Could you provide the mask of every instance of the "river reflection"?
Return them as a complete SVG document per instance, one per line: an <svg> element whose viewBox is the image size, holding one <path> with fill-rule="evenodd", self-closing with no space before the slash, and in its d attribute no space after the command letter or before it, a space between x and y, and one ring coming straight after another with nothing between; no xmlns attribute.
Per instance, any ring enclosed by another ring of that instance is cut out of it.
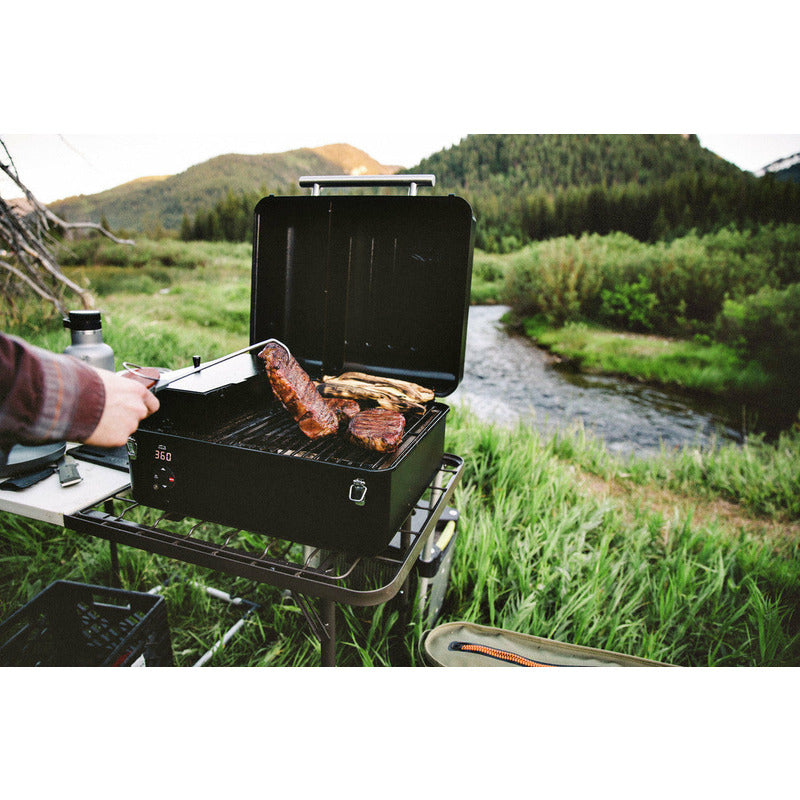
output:
<svg viewBox="0 0 800 800"><path fill-rule="evenodd" d="M522 337L507 334L499 322L507 306L471 306L469 314L464 377L458 389L446 399L453 404L465 404L483 421L512 425L521 420L547 433L581 422L585 428L604 440L609 450L624 455L633 453L644 456L658 452L662 445L671 448L686 444L707 445L711 439L741 441L741 435L722 414L702 406L697 399L613 377L581 375L556 367L549 356Z"/></svg>

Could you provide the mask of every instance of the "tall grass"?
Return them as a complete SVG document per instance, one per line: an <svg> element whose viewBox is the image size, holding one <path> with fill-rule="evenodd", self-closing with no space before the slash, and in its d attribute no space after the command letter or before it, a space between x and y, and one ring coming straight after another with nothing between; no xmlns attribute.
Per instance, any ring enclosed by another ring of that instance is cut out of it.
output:
<svg viewBox="0 0 800 800"><path fill-rule="evenodd" d="M586 492L576 473L575 461L595 459L592 442L585 457L580 434L560 434L560 441L570 440L571 462L559 457L556 443L523 426L512 431L484 427L456 413L449 434L452 450L469 454L465 478L457 498L462 524L446 612L449 618L463 619L684 665L751 665L799 663L797 604L800 594L797 542L776 556L773 545L725 529L721 522L696 526L689 514L664 515L647 507L629 508ZM683 489L695 490L688 480Z"/></svg>
<svg viewBox="0 0 800 800"><path fill-rule="evenodd" d="M646 461L632 462L630 471L631 479L640 482L655 482L677 492L691 491L709 497L718 496L742 506L757 515L786 520L800 520L800 432L796 429L783 432L775 443L765 443L762 436L752 436L741 446L712 444L704 450L686 447L677 452L663 452L657 457Z"/></svg>

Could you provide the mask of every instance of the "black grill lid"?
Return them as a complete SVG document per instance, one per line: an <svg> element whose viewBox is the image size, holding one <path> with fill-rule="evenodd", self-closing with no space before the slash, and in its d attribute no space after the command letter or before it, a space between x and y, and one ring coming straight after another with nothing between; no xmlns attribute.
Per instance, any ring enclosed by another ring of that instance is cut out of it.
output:
<svg viewBox="0 0 800 800"><path fill-rule="evenodd" d="M269 196L260 201L255 210L251 303L251 344L273 337L283 341L312 377L354 370L413 381L433 389L439 397L454 392L463 374L475 226L471 207L464 199L454 196L335 195L325 196Z"/></svg>

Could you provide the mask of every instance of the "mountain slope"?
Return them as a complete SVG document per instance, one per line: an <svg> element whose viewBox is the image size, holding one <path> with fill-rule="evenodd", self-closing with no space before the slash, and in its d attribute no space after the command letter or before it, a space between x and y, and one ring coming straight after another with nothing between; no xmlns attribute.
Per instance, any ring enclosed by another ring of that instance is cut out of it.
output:
<svg viewBox="0 0 800 800"><path fill-rule="evenodd" d="M780 182L781 192L774 190L776 181L758 178L702 147L694 134L473 134L425 159L406 172L432 172L437 178L435 194L458 193L472 204L477 221L476 245L485 250L504 252L532 240L569 234L618 230L645 241L672 237L694 228L704 233L730 224L743 225L800 221L800 190L794 183ZM67 199L51 205L55 211L68 220L108 221L112 228L146 232L158 228L179 229L185 214L192 232L185 234L200 238L238 236L251 225L236 224L234 232L217 231L213 224L199 225L198 218L212 218L218 206L235 206L242 194L247 202L266 193L301 193L296 180L303 174L385 174L399 171L397 167L383 166L349 144L336 144L275 154L218 156L171 177L138 180L98 194Z"/></svg>
<svg viewBox="0 0 800 800"><path fill-rule="evenodd" d="M636 183L642 185L664 181L680 172L698 172L708 177L741 175L741 170L700 145L696 136L675 134L475 134L466 137L452 147L431 155L410 171L431 172L437 175L437 182L448 189L479 189L503 193L537 189L549 191L574 187Z"/></svg>
<svg viewBox="0 0 800 800"><path fill-rule="evenodd" d="M227 192L291 192L297 190L297 179L303 174L389 174L397 171L398 167L381 165L364 152L346 144L334 144L315 148L303 148L282 153L253 155L231 154L221 155L191 167L179 174L165 177L139 179L96 194L68 198L49 204L53 212L70 221L99 221L104 216L112 228L142 230L159 225L165 228L179 229L184 213L190 216L211 206L225 196Z"/></svg>
<svg viewBox="0 0 800 800"><path fill-rule="evenodd" d="M437 175L437 193L455 192L471 202L477 221L476 247L492 252L509 252L530 241L562 236L619 231L645 242L666 239L691 231L710 232L732 224L742 228L767 223L800 222L800 188L795 192L791 183L781 183L782 190L775 191L776 181L758 178L702 147L694 134L475 134L423 160L412 169Z"/></svg>

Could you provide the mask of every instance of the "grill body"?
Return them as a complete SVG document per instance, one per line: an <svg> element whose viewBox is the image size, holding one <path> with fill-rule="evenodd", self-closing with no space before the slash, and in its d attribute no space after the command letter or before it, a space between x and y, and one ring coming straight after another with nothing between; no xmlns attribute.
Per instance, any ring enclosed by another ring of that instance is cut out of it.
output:
<svg viewBox="0 0 800 800"><path fill-rule="evenodd" d="M470 206L460 197L333 196L329 197L267 197L255 209L250 321L250 344L273 338L283 341L312 378L356 371L413 381L434 390L438 398L455 391L463 373L475 224ZM252 351L162 389L160 411L143 422L129 443L132 492L137 502L177 514L259 532L308 545L373 556L386 547L410 513L438 469L443 455L447 405L432 401L424 413L407 413L404 440L393 454L375 454L348 442L342 434L313 442L307 439L273 396L262 363Z"/></svg>
<svg viewBox="0 0 800 800"><path fill-rule="evenodd" d="M315 441L307 439L271 393L267 377L250 354L239 360L253 360L251 377L199 394L168 388L161 395L161 410L142 423L128 444L132 489L136 501L181 516L188 516L314 546L371 556L385 549L410 512L440 464L444 448L445 420L450 407L435 401L422 413L408 413L403 441L396 452L385 454L371 452L349 442L343 433ZM242 372L235 364L230 370Z"/></svg>

